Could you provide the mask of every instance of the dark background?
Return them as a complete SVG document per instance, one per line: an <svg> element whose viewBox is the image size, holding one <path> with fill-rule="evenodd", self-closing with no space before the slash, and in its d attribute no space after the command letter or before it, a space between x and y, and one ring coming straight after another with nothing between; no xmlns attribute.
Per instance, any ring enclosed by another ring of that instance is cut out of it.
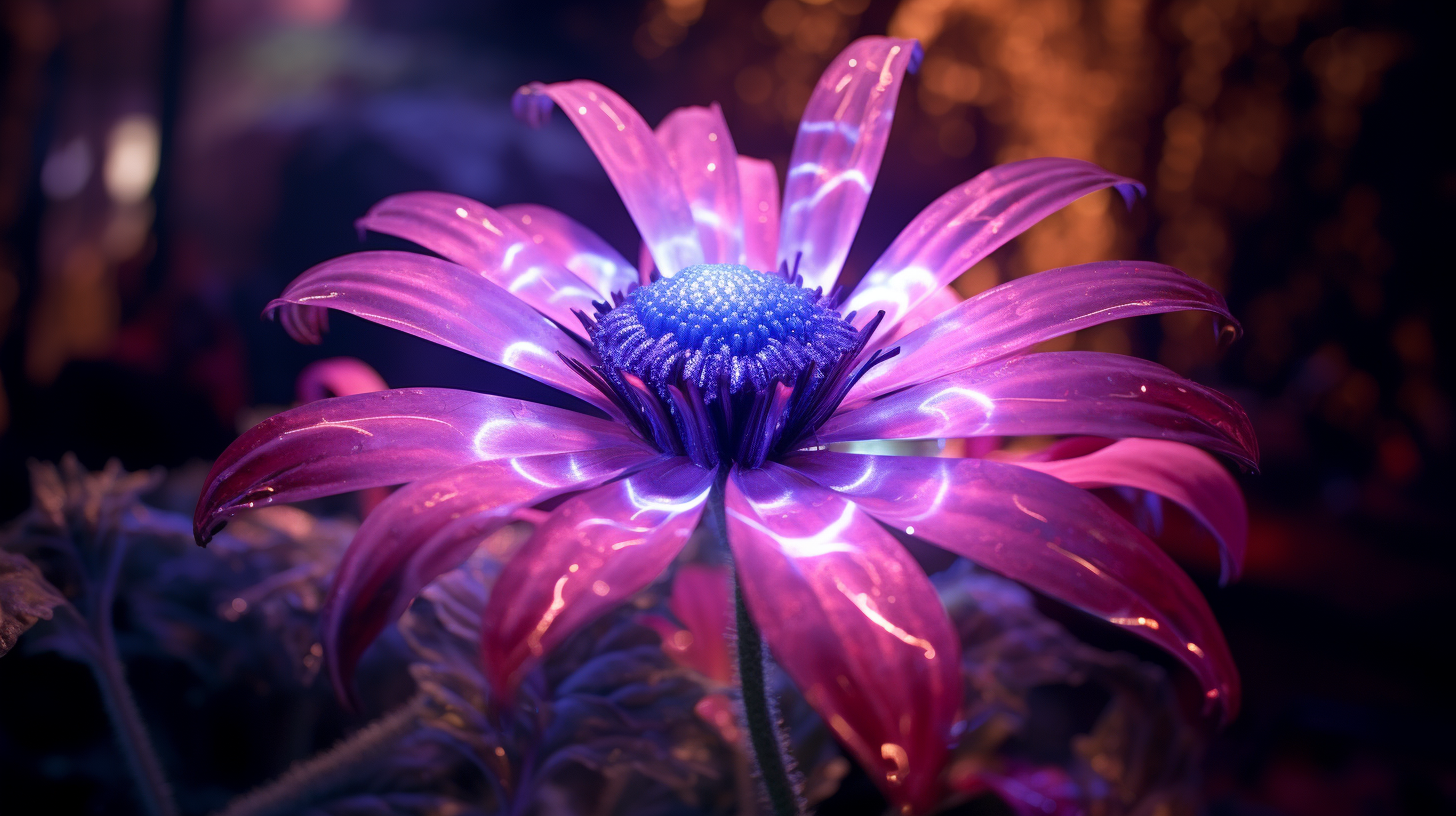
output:
<svg viewBox="0 0 1456 816"><path fill-rule="evenodd" d="M785 165L797 117L820 70L854 36L890 32L926 42L925 68L906 82L884 166L847 270L858 276L924 204L991 163L1044 154L1082 157L1148 182L1150 197L1127 214L1094 196L1056 216L957 281L963 295L1037 269L1116 256L1167 261L1224 290L1247 335L1229 350L1216 350L1199 319L1173 315L1087 331L1062 344L1142 354L1235 395L1251 413L1265 451L1261 474L1241 476L1252 510L1249 562L1243 581L1220 589L1211 553L1180 553L1222 622L1247 686L1245 712L1213 745L1206 783L1211 813L1436 814L1456 801L1451 674L1441 668L1451 643L1452 324L1446 315L1456 171L1451 160L1450 3L1379 0L966 0L962 2L643 0L579 3L460 0L6 0L0 26L0 519L28 505L25 461L74 451L92 468L116 456L130 469L160 465L196 479L242 426L292 401L294 377L312 359L351 354L372 363L392 387L440 385L537 395L524 380L462 355L340 315L322 347L299 346L258 316L264 304L309 265L386 239L358 239L351 222L384 195L417 188L456 191L492 204L536 200L578 217L635 260L636 236L604 173L562 116L535 132L509 117L510 91L527 81L593 78L619 91L653 124L676 105L721 102L740 151ZM0 664L0 745L14 734L6 792L106 734L86 672L58 661ZM53 812L99 807L82 796Z"/></svg>

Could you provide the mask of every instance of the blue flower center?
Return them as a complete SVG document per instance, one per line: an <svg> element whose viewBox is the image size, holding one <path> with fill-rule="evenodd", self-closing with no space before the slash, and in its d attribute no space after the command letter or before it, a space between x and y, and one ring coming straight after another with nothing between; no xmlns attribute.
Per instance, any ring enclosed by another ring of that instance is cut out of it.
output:
<svg viewBox="0 0 1456 816"><path fill-rule="evenodd" d="M769 340L807 342L817 311L827 311L815 304L815 294L787 282L784 277L756 272L744 266L700 265L686 268L673 277L661 279L637 293L631 304L642 327L656 338L671 335L679 349L694 349L709 353L725 350L738 357L757 354Z"/></svg>
<svg viewBox="0 0 1456 816"><path fill-rule="evenodd" d="M792 384L806 372L812 377L839 360L855 344L857 333L845 318L822 302L818 290L804 290L789 274L756 272L742 265L696 265L629 293L618 306L600 315L592 333L593 346L609 369L634 375L662 391L688 383L702 389L708 402L722 393L735 394L749 386L763 391L776 382Z"/></svg>

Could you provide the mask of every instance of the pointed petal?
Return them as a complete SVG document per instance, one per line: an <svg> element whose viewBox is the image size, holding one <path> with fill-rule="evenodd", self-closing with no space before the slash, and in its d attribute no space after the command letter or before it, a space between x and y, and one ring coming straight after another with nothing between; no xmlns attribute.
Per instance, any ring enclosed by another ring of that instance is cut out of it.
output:
<svg viewBox="0 0 1456 816"><path fill-rule="evenodd" d="M502 571L484 611L482 633L482 655L491 685L496 694L509 698L526 672L544 655L585 624L645 587L664 571L685 544L697 523L714 478L713 471L702 469L681 457L644 468L631 476L571 498L550 514Z"/></svg>
<svg viewBox="0 0 1456 816"><path fill-rule="evenodd" d="M625 258L592 230L554 209L536 204L513 204L500 207L499 212L514 222L547 257L595 288L597 294L608 301L614 292L624 292L638 281L638 272Z"/></svg>
<svg viewBox="0 0 1456 816"><path fill-rule="evenodd" d="M351 698L351 677L360 657L381 631L400 616L419 591L435 578L466 560L481 540L509 521L513 512L572 490L588 488L656 460L657 456L635 447L508 458L474 463L405 486L378 505L365 520L341 560L325 604L321 623L323 647L335 689L345 699Z"/></svg>
<svg viewBox="0 0 1456 816"><path fill-rule="evenodd" d="M1044 462L1015 462L1021 466L1049 474L1082 488L1122 486L1150 492L1178 504L1214 535L1220 547L1222 583L1236 579L1241 572L1247 543L1248 519L1245 501L1236 481L1215 458L1195 447L1161 440L1126 439L1084 456Z"/></svg>
<svg viewBox="0 0 1456 816"><path fill-rule="evenodd" d="M514 220L471 198L441 192L413 192L390 196L377 204L355 224L360 228L404 238L430 250L486 278L546 316L569 328L579 326L572 310L577 308L590 314L597 294L587 283L537 248L534 241L517 227Z"/></svg>
<svg viewBox="0 0 1456 816"><path fill-rule="evenodd" d="M843 312L858 311L857 323L862 325L882 309L886 314L879 331L888 331L920 301L1053 212L1090 193L1115 186L1127 201L1142 186L1135 181L1108 172L1090 163L1072 159L1042 158L1004 164L987 170L937 199L908 225L863 278L843 308Z"/></svg>
<svg viewBox="0 0 1456 816"><path fill-rule="evenodd" d="M807 289L823 287L826 292L834 286L859 226L884 153L903 76L917 68L922 54L917 41L884 37L867 37L854 41L837 56L819 79L802 117L790 159L784 192L779 259L792 269L800 252L798 268Z"/></svg>
<svg viewBox="0 0 1456 816"><path fill-rule="evenodd" d="M305 367L296 380L295 391L299 403L313 402L331 396L346 396L388 390L388 386L373 368L357 358L347 357L335 357L314 362Z"/></svg>
<svg viewBox="0 0 1456 816"><path fill-rule="evenodd" d="M1160 438L1197 445L1226 455L1251 468L1257 467L1258 445L1247 416L1234 401L1154 363L1123 355L1093 352L1046 352L1020 356L956 372L833 415L817 432L815 443L867 440L1075 434L1116 438L1131 437Z"/></svg>
<svg viewBox="0 0 1456 816"><path fill-rule="evenodd" d="M924 811L937 800L940 773L961 700L958 641L936 593L923 571L899 543L852 503L820 487L787 467L771 463L758 470L733 469L725 498L730 542L748 608L777 660L838 737L895 803Z"/></svg>
<svg viewBox="0 0 1456 816"><path fill-rule="evenodd" d="M575 124L606 171L653 256L658 268L668 276L688 266L704 263L692 210L667 155L640 114L616 93L592 81L575 81L545 85L530 86L551 98Z"/></svg>
<svg viewBox="0 0 1456 816"><path fill-rule="evenodd" d="M400 389L315 401L270 417L242 434L219 456L207 478L193 521L198 542L206 543L222 522L244 509L408 482L472 462L504 457L635 445L650 450L618 423L555 407L454 389Z"/></svg>
<svg viewBox="0 0 1456 816"><path fill-rule="evenodd" d="M780 201L777 171L772 163L766 160L739 156L737 162L743 212L744 242L742 263L757 271L770 271L775 270L779 239L779 221Z"/></svg>
<svg viewBox="0 0 1456 816"><path fill-rule="evenodd" d="M1221 631L1197 587L1154 543L1088 492L1017 465L974 459L878 456L817 452L793 456L786 463L853 501L880 521L907 531L1054 598L1102 618L1164 648L1192 670L1204 687L1209 706L1220 705L1226 723L1238 708L1239 678Z"/></svg>
<svg viewBox="0 0 1456 816"><path fill-rule="evenodd" d="M715 103L708 107L685 107L674 110L658 125L656 135L678 177L694 218L705 262L712 264L740 264L743 240L742 208L736 149L719 106Z"/></svg>
<svg viewBox="0 0 1456 816"><path fill-rule="evenodd" d="M560 353L579 358L583 348L552 322L486 278L453 263L417 253L378 251L349 254L317 265L296 278L268 308L270 313L284 303L335 308L514 370L575 395L614 414L610 402L560 360Z"/></svg>
<svg viewBox="0 0 1456 816"><path fill-rule="evenodd" d="M872 368L848 395L851 402L876 396L914 382L921 382L1027 349L1042 341L1115 319L1185 310L1200 310L1214 313L1226 341L1237 337L1238 325L1215 289L1172 267L1148 262L1107 261L1048 270L1001 284L948 309L918 329L879 345L898 345L901 354ZM934 302L930 295L922 304Z"/></svg>

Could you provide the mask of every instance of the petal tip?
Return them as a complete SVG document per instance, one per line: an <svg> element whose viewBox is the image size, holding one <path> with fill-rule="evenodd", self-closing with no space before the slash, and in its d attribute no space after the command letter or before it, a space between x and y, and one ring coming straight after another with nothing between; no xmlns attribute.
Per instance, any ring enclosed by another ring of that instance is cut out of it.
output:
<svg viewBox="0 0 1456 816"><path fill-rule="evenodd" d="M518 88L513 94L511 102L512 114L520 121L533 128L540 128L549 122L554 102L544 91L545 85L539 82L532 82Z"/></svg>

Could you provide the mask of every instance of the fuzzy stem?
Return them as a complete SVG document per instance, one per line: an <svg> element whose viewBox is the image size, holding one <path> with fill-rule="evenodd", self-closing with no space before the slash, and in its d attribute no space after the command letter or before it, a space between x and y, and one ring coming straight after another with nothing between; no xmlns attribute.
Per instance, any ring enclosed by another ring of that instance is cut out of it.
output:
<svg viewBox="0 0 1456 816"><path fill-rule="evenodd" d="M417 728L425 696L421 693L393 712L371 723L338 743L326 752L296 764L274 781L232 801L218 816L268 816L296 811L341 791L364 775L371 773L370 763L390 751L397 741Z"/></svg>
<svg viewBox="0 0 1456 816"><path fill-rule="evenodd" d="M754 761L768 797L774 816L800 816L804 811L784 753L784 742L779 732L776 709L767 690L765 664L765 650L761 636L748 611L739 577L734 580L737 661L741 695L748 735ZM725 466L720 469L712 496L712 510L718 534L726 550L728 542L725 501L726 484L729 468Z"/></svg>

